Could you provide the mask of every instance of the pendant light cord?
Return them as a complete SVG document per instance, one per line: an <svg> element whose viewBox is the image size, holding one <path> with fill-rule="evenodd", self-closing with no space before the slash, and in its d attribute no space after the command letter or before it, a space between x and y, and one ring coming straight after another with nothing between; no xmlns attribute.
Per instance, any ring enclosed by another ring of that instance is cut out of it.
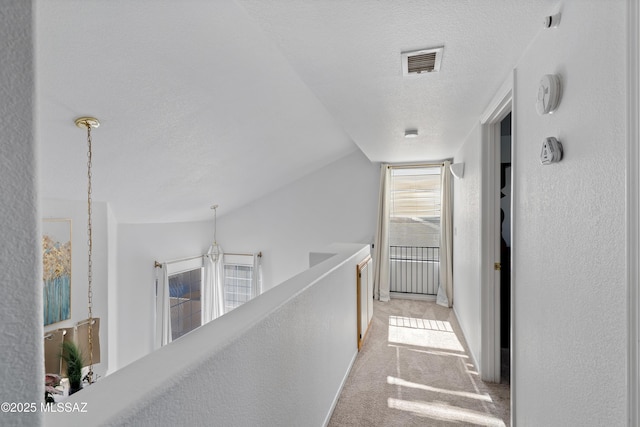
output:
<svg viewBox="0 0 640 427"><path fill-rule="evenodd" d="M87 176L88 180L87 195L87 206L88 220L87 224L88 242L88 316L89 320L88 333L89 357L89 370L86 377L89 384L93 383L93 339L92 334L93 326L92 303L92 248L93 244L92 239L92 149L91 126L87 122L87 142L88 146L87 161Z"/></svg>

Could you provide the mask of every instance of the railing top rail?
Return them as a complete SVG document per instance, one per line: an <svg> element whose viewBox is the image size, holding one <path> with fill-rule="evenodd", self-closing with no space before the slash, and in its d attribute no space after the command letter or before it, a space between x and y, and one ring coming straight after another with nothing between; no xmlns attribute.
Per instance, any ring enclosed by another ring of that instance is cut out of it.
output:
<svg viewBox="0 0 640 427"><path fill-rule="evenodd" d="M427 261L439 261L439 247L432 247L426 246L422 247L416 246L408 246L390 245L390 252L389 256L391 260Z"/></svg>
<svg viewBox="0 0 640 427"><path fill-rule="evenodd" d="M433 249L439 249L439 246L422 246L404 245L391 245L388 247L397 248L419 248L428 249L426 248Z"/></svg>

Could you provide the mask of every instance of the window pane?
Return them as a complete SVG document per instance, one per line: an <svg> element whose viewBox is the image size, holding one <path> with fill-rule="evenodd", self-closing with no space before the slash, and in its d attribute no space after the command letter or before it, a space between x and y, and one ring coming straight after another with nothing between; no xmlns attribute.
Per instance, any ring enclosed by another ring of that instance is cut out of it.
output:
<svg viewBox="0 0 640 427"><path fill-rule="evenodd" d="M393 169L391 173L390 246L438 247L440 240L440 168L435 166L430 168L400 169Z"/></svg>
<svg viewBox="0 0 640 427"><path fill-rule="evenodd" d="M202 268L192 270L169 276L169 284L172 336L173 341L201 325L201 315L200 298L202 275Z"/></svg>
<svg viewBox="0 0 640 427"><path fill-rule="evenodd" d="M224 282L225 304L225 312L228 312L248 301L252 298L252 289L253 267L248 265L228 264L224 264Z"/></svg>

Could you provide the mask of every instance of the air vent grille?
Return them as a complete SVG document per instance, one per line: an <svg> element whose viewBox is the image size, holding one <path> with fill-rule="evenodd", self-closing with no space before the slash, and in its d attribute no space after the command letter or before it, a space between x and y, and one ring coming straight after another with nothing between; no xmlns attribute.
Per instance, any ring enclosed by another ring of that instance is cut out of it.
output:
<svg viewBox="0 0 640 427"><path fill-rule="evenodd" d="M416 51L402 53L402 57L403 75L407 76L410 75L419 75L424 73L439 72L442 59L443 47L438 47L440 48L427 49Z"/></svg>
<svg viewBox="0 0 640 427"><path fill-rule="evenodd" d="M408 57L408 73L415 73L430 72L434 71L436 58L436 53L427 53Z"/></svg>

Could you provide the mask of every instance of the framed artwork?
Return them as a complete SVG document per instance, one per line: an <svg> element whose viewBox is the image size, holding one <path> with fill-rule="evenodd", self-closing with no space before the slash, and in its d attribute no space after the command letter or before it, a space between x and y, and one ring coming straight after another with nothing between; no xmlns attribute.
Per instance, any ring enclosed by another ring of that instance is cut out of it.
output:
<svg viewBox="0 0 640 427"><path fill-rule="evenodd" d="M72 250L71 246L72 236L71 219L44 219L42 226L43 292L44 326L70 319L71 315L71 268Z"/></svg>

